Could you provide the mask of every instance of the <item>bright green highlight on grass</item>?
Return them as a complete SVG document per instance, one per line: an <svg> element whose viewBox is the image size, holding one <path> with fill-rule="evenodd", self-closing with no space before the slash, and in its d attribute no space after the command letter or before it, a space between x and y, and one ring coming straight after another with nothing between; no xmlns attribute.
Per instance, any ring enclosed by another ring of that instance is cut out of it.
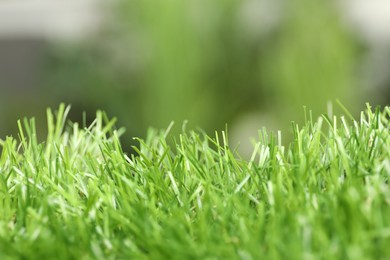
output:
<svg viewBox="0 0 390 260"><path fill-rule="evenodd" d="M309 120L303 128L293 123L294 140L288 148L282 146L279 138L260 131L260 140L255 146L252 158L248 161L242 159L229 147L226 132L211 137L201 132L185 132L173 141L168 132L151 130L146 140L139 140L138 155L127 156L123 151L118 138L122 130L114 130L114 120L108 120L104 113L98 112L95 120L91 126L84 128L65 120L69 109L62 105L55 114L48 110L48 134L46 143L38 143L33 119L19 122L20 133L18 139L9 137L1 142L2 151L0 159L0 259L128 259L132 257L139 259L225 259L298 259L323 258L356 259L365 258L382 259L390 257L390 189L388 181L390 173L389 107L372 111L370 107L357 120L324 116L315 121Z"/></svg>

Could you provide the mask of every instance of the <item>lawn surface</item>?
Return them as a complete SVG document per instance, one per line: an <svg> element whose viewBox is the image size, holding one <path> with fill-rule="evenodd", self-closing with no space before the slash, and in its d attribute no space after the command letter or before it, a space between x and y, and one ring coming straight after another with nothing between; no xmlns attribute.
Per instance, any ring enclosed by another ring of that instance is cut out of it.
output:
<svg viewBox="0 0 390 260"><path fill-rule="evenodd" d="M356 121L349 116L337 118L327 115L315 120L308 119L304 127L293 124L294 140L288 147L282 147L280 138L261 130L251 160L243 160L229 145L225 131L210 137L201 132L187 131L174 139L167 131L150 130L145 140L140 140L136 155L125 155L119 141L121 130L114 130L114 120L108 120L103 112L98 112L94 123L86 128L65 120L69 109L61 105L57 112L48 111L48 137L42 144L37 141L34 120L19 121L19 138L6 137L0 144L0 259L322 259L390 259L390 147L389 128L390 108L372 110L369 106Z"/></svg>

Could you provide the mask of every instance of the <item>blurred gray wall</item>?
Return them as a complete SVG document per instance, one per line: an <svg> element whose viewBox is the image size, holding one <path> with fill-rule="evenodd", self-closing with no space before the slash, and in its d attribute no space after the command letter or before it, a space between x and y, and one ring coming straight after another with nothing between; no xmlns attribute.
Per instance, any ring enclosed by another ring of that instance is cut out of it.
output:
<svg viewBox="0 0 390 260"><path fill-rule="evenodd" d="M67 43L77 44L95 33L101 25L103 20L101 0L68 0L64 1L42 0L1 0L0 5L0 131L0 138L7 134L15 133L16 127L16 119L26 116L37 115L37 110L42 115L37 118L44 116L45 107L52 105L45 97L42 86L46 54L51 45Z"/></svg>

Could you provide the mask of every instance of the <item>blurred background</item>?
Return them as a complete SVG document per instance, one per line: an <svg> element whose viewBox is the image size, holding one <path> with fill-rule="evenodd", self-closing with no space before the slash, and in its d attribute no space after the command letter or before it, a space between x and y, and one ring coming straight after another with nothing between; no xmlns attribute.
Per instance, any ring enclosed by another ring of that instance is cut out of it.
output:
<svg viewBox="0 0 390 260"><path fill-rule="evenodd" d="M166 128L172 120L176 122L175 132L180 132L183 120L189 120L189 128L199 127L211 134L228 126L230 139L233 144L241 142L244 155L250 137L256 137L258 129L265 127L271 131L283 130L286 142L289 138L290 121L303 122L305 105L316 116L327 111L327 103L338 99L356 116L368 101L373 105L388 105L390 100L390 0L197 0L133 1L71 0L63 1L41 0L0 0L0 139L17 133L16 122L17 118L35 116L41 133L46 130L45 109L50 106L56 108L61 101L72 105L70 119L81 122L83 110L87 113L87 118L92 121L97 109L105 110L109 116L118 118L118 126L125 126L127 130L123 140L125 149L129 149L133 136L145 137L147 127Z"/></svg>

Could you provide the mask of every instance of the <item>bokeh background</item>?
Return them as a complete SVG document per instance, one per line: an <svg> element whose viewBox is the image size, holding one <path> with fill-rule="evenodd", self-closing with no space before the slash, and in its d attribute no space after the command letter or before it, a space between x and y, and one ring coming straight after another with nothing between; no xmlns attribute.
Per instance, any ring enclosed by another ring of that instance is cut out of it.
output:
<svg viewBox="0 0 390 260"><path fill-rule="evenodd" d="M41 0L0 0L0 139L17 133L16 120L24 116L36 118L40 132L45 133L45 108L56 107L61 101L72 105L71 120L81 122L83 110L91 121L99 108L118 118L118 126L125 126L127 130L123 140L125 149L129 148L134 136L145 137L147 127L166 128L172 120L176 122L175 131L180 131L183 121L189 120L189 128L199 127L211 134L228 126L231 142L241 142L245 153L246 144L263 126L272 131L283 130L286 142L289 138L289 126L291 121L303 122L305 105L316 116L327 111L328 102L338 99L356 116L368 101L374 106L390 104L390 2L386 0L193 0L136 1L71 0L63 1Z"/></svg>

